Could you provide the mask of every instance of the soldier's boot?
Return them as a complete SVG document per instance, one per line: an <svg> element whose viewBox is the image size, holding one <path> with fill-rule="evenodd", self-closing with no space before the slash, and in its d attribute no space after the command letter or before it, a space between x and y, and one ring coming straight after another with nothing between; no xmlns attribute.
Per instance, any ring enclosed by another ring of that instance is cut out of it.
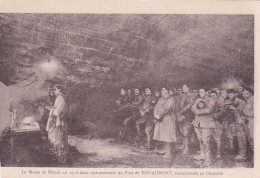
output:
<svg viewBox="0 0 260 178"><path fill-rule="evenodd" d="M189 144L188 146L189 141L188 137L185 136L183 139L183 146L184 146L182 154L184 155L188 155L189 153Z"/></svg>
<svg viewBox="0 0 260 178"><path fill-rule="evenodd" d="M239 155L235 157L235 160L238 161L245 161L247 159L246 154L246 148L247 142L245 133L242 127L244 126L240 126L239 125L240 129L239 128L237 134L239 149Z"/></svg>
<svg viewBox="0 0 260 178"><path fill-rule="evenodd" d="M159 154L162 155L166 153L166 152L165 148L161 149L155 148L155 154Z"/></svg>
<svg viewBox="0 0 260 178"><path fill-rule="evenodd" d="M208 142L206 143L205 144L205 160L203 164L204 167L210 167L212 163L212 160L210 148L210 143Z"/></svg>
<svg viewBox="0 0 260 178"><path fill-rule="evenodd" d="M172 144L170 143L166 143L166 148L165 146L166 150L166 151L163 157L164 159L168 159L172 158Z"/></svg>
<svg viewBox="0 0 260 178"><path fill-rule="evenodd" d="M194 157L195 160L205 160L205 146L201 141L200 143L200 154L195 156Z"/></svg>
<svg viewBox="0 0 260 178"><path fill-rule="evenodd" d="M148 134L147 136L147 143L146 148L147 150L151 150L152 148L152 139Z"/></svg>

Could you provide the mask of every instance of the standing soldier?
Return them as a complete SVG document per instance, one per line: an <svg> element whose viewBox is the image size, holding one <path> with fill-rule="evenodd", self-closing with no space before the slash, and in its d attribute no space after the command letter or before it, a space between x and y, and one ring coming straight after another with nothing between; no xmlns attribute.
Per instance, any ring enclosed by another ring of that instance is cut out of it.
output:
<svg viewBox="0 0 260 178"><path fill-rule="evenodd" d="M143 124L145 127L145 131L147 139L147 142L146 147L149 151L152 147L151 144L152 140L154 125L153 114L153 110L155 105L157 101L156 97L151 95L151 90L150 88L146 88L145 91L145 97L142 103L139 108L139 110L141 117L140 119L136 121L136 125L138 133L139 139L139 141L142 137L142 128Z"/></svg>
<svg viewBox="0 0 260 178"><path fill-rule="evenodd" d="M130 128L130 124L133 122L135 123L136 120L141 117L139 110L139 108L138 108L140 104L141 104L143 100L143 96L141 94L140 96L140 91L139 89L135 89L134 91L134 95L135 95L131 104L130 105L130 106L132 109L133 110L131 115L124 120L124 127L121 133L121 139L123 140L125 136L125 135L129 129Z"/></svg>
<svg viewBox="0 0 260 178"><path fill-rule="evenodd" d="M156 96L157 102L160 98L160 91L159 90L155 90L154 93L155 98Z"/></svg>
<svg viewBox="0 0 260 178"><path fill-rule="evenodd" d="M213 109L214 107L214 103L211 98L207 97L205 89L200 89L199 92L199 98L196 100L191 109L194 113L195 114L195 118L192 123L193 125L199 141L200 143L200 155L194 157L194 159L199 160L205 160L203 164L203 166L207 167L211 165L212 161L210 147L210 137L213 135L214 131L215 127L216 129L215 121L212 116Z"/></svg>
<svg viewBox="0 0 260 178"><path fill-rule="evenodd" d="M120 106L125 105L127 102L127 96L126 92L122 87L120 90L120 95L118 99L116 100L116 104Z"/></svg>
<svg viewBox="0 0 260 178"><path fill-rule="evenodd" d="M114 118L119 119L124 118L130 115L131 113L131 108L129 108L129 97L126 92L125 89L121 88L120 91L120 95L118 99L116 100L116 104L118 108L119 109L117 109L112 112L114 112L113 114Z"/></svg>
<svg viewBox="0 0 260 178"><path fill-rule="evenodd" d="M127 92L127 97L128 95L127 99L128 103L131 103L133 100L133 95L131 89L128 89Z"/></svg>
<svg viewBox="0 0 260 178"><path fill-rule="evenodd" d="M233 89L229 89L227 90L228 98L224 101L225 109L224 116L223 125L225 129L229 140L229 143L231 154L234 150L234 137L237 136L239 147L239 154L235 159L238 161L242 161L246 159L246 142L245 127L245 123L243 115L243 111L245 106L245 101L235 97L235 90Z"/></svg>
<svg viewBox="0 0 260 178"><path fill-rule="evenodd" d="M177 102L178 107L177 114L177 119L179 126L180 131L183 136L183 154L185 155L189 154L189 137L191 134L192 128L193 130L192 122L194 118L194 114L192 113L191 108L194 103L196 99L192 93L190 93L190 91L189 87L185 84L183 86L183 92L178 98L180 99L177 99L178 103Z"/></svg>
<svg viewBox="0 0 260 178"><path fill-rule="evenodd" d="M168 159L172 157L172 151L173 143L175 143L177 139L176 136L176 130L175 113L174 115L175 109L175 102L173 97L169 95L169 90L165 88L162 88L161 93L162 96L156 105L154 109L154 117L156 120L155 126L153 139L166 144L165 146L165 150L163 158L164 158Z"/></svg>
<svg viewBox="0 0 260 178"><path fill-rule="evenodd" d="M244 98L245 98L247 102L245 107L243 111L243 112L245 116L247 121L248 121L247 128L246 130L250 133L246 135L248 136L249 143L252 149L254 149L254 98L253 91L249 88L245 87L242 93Z"/></svg>
<svg viewBox="0 0 260 178"><path fill-rule="evenodd" d="M223 131L222 118L223 120L222 115L224 107L224 101L226 97L224 96L225 90L222 90L220 93L222 92L224 94L218 96L216 91L214 90L210 92L210 96L215 103L216 103L214 109L213 114L213 118L214 118L216 122L216 126L215 130L213 134L213 136L217 144L217 159L221 159L221 138Z"/></svg>

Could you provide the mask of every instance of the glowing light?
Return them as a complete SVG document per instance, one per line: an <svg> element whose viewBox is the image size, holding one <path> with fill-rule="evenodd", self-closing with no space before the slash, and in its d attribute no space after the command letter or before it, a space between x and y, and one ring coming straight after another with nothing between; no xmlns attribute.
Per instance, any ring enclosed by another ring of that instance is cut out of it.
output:
<svg viewBox="0 0 260 178"><path fill-rule="evenodd" d="M242 81L239 80L239 79L232 77L224 79L221 85L222 88L225 89L235 89L239 87L242 82Z"/></svg>
<svg viewBox="0 0 260 178"><path fill-rule="evenodd" d="M47 61L45 62L40 64L40 68L42 72L44 72L48 74L55 74L59 68L59 64L58 62L54 60L49 60L51 61Z"/></svg>

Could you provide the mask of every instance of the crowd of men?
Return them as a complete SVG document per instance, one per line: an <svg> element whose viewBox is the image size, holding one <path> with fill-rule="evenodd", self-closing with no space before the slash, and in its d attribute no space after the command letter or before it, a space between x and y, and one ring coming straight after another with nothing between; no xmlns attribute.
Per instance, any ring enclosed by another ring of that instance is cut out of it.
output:
<svg viewBox="0 0 260 178"><path fill-rule="evenodd" d="M123 128L120 134L121 140L125 140L126 135L135 127L137 138L136 143L141 143L145 134L145 149L150 150L154 149L159 153L164 154L164 158L171 158L171 143L176 142L176 136L181 138L182 144L182 155L190 155L190 142L193 134L195 132L200 145L200 153L193 158L196 160L203 160L205 168L212 165L212 155L210 147L211 141L213 137L217 145L217 159L222 159L221 147L224 143L222 138L223 134L227 139L230 153L235 154L234 149L238 149L239 153L235 157L235 161L244 161L248 159L247 150L247 142L253 151L254 147L253 138L254 132L254 115L253 90L247 87L242 85L237 88L223 89L215 88L208 90L202 88L198 90L191 90L186 84L180 89L176 89L162 88L161 91L157 90L152 91L149 87L142 92L137 88L132 91L131 89L126 90L122 88L120 91L120 96L116 101L118 109L114 111L119 118L123 120ZM156 149L155 141L161 141L169 145L168 151ZM234 141L236 137L238 141L238 148L234 148Z"/></svg>

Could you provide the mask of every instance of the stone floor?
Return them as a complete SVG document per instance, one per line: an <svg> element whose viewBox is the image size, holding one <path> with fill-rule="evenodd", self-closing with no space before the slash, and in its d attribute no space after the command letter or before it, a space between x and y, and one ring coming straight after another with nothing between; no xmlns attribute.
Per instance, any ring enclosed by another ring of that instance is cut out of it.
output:
<svg viewBox="0 0 260 178"><path fill-rule="evenodd" d="M116 167L123 168L127 167L128 168L200 168L203 162L194 160L193 156L197 154L198 149L198 145L191 145L191 154L187 156L183 156L179 148L180 144L176 144L174 157L170 160L166 160L162 158L162 155L155 154L154 151L147 151L137 146L135 146L129 143L120 143L112 139L102 140L96 139L92 139L82 136L69 136L70 151L68 163L61 165L57 165L47 153L47 140L43 140L42 146L35 144L31 144L17 143L17 148L13 162L10 161L8 151L8 146L3 142L1 153L1 160L2 166L27 167L50 167L54 166L67 167L87 167L98 168L96 167L112 168ZM219 160L214 159L213 168L223 168L242 167L246 168L253 167L253 163L252 158L244 162L235 162L232 156L228 153L226 148L222 148L223 159ZM213 157L215 157L214 150L215 146L213 144Z"/></svg>

